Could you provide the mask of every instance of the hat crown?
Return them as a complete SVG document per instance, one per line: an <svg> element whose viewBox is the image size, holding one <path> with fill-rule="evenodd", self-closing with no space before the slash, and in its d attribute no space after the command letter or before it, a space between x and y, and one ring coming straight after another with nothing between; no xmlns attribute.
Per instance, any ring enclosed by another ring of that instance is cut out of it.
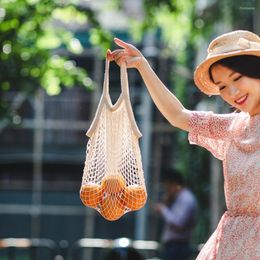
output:
<svg viewBox="0 0 260 260"><path fill-rule="evenodd" d="M208 48L208 56L211 56L223 53L226 53L240 50L251 49L260 49L260 37L257 35L251 32L242 30L239 30L224 34L218 37L211 42Z"/></svg>

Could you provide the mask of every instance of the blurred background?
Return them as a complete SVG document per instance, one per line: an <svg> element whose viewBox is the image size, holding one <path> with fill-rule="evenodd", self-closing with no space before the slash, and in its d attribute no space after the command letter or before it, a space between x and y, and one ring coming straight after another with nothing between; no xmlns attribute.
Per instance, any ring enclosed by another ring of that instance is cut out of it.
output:
<svg viewBox="0 0 260 260"><path fill-rule="evenodd" d="M126 247L133 241L147 259L159 257L162 220L151 208L151 204L160 200L162 193L161 178L165 169L173 167L178 169L185 175L188 185L195 194L199 204L198 223L193 233L192 242L198 250L216 226L225 208L221 164L205 150L188 144L187 134L171 127L153 104L139 75L135 70L128 70L131 100L137 123L143 135L140 142L148 196L146 206L139 211L127 213L116 222L105 221L97 211L84 207L79 198L79 193L85 158L87 139L85 134L94 116L102 89L105 51L109 48L114 49L113 38L118 37L137 46L147 58L160 78L177 96L188 109L228 112L230 108L225 106L219 98L205 96L194 87L193 76L194 67L206 56L206 48L211 39L220 34L235 29L248 29L260 35L260 0L73 0L1 0L0 7L0 169L0 259L98 259L103 259L104 252L112 247ZM113 101L117 99L120 91L119 68L111 63L110 80L110 93Z"/></svg>

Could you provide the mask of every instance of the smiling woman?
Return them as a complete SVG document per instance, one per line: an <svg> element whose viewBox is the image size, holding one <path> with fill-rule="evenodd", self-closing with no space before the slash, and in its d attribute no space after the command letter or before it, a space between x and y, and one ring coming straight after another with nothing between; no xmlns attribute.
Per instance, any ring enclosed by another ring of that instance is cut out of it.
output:
<svg viewBox="0 0 260 260"><path fill-rule="evenodd" d="M108 51L108 58L120 65L124 63L130 68L136 68L140 73L155 104L168 121L174 126L189 132L189 143L199 145L209 150L214 156L223 161L223 168L225 183L225 194L227 210L221 219L216 230L205 244L196 260L235 259L239 260L250 259L260 259L260 195L259 191L260 183L260 166L259 162L260 152L260 69L260 38L253 32L238 30L219 36L210 43L207 58L195 69L194 80L198 88L207 95L220 95L227 102L241 111L240 113L216 114L212 112L196 111L187 110L178 99L160 80L151 68L142 53L134 46L115 38L115 43L122 48L112 51ZM169 259L175 259L172 255Z"/></svg>
<svg viewBox="0 0 260 260"><path fill-rule="evenodd" d="M223 59L218 61L209 67L209 75L212 82L219 87L220 94L225 101L234 107L242 111L247 112L251 115L255 115L260 113L260 57L251 55L243 55L239 56L234 56Z"/></svg>

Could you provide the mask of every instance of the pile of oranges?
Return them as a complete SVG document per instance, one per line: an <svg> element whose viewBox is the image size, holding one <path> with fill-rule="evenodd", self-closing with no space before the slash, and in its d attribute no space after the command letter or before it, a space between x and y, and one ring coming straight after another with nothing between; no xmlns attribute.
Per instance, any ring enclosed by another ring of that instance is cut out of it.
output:
<svg viewBox="0 0 260 260"><path fill-rule="evenodd" d="M112 221L119 219L125 212L133 210L138 210L143 207L146 201L147 197L145 187L136 184L127 186L124 178L119 174L112 175L108 175L103 178L100 184L92 183L88 183L82 186L80 192L80 197L84 205L94 208L96 208L105 219Z"/></svg>

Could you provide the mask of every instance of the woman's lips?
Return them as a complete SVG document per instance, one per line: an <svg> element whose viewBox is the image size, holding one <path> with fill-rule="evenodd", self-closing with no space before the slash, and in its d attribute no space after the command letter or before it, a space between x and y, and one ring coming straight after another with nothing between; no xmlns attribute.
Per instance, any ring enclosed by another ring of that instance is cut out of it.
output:
<svg viewBox="0 0 260 260"><path fill-rule="evenodd" d="M246 99L247 101L248 94L247 94L243 96L238 99L235 100L235 103L239 105L243 105L241 104L245 103Z"/></svg>

